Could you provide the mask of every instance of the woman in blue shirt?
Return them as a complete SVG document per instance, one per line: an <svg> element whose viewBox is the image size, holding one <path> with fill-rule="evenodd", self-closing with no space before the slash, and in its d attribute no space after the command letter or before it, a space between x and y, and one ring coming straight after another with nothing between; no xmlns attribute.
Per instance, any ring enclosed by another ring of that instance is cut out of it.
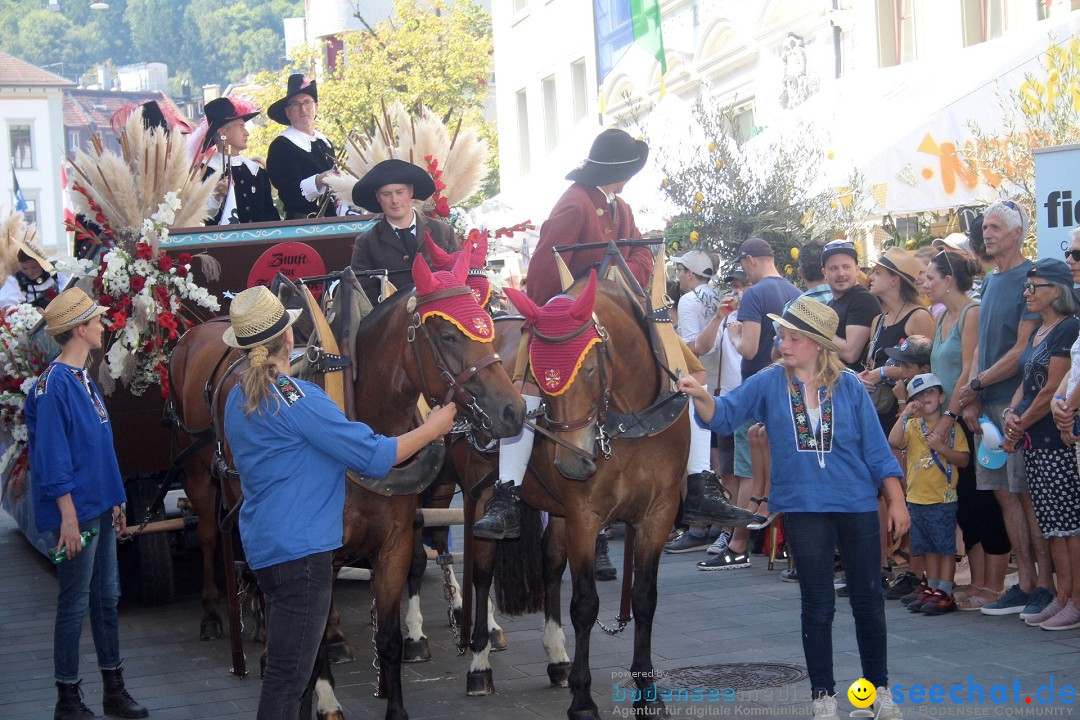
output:
<svg viewBox="0 0 1080 720"><path fill-rule="evenodd" d="M104 331L101 318L107 309L96 304L81 290L73 287L57 295L44 310L45 330L62 347L59 356L41 373L27 397L25 408L30 454L34 514L38 530L57 532L57 546L67 558L57 566L58 598L54 632L54 673L58 694L53 720L91 720L96 717L83 702L79 674L79 645L84 617L89 609L93 638L104 685L103 704L105 713L128 718L148 717L148 710L133 700L124 687L118 637L117 602L120 595L116 551L116 536L126 531L124 504L126 496L114 450L111 424L101 395L85 368L92 350L101 350ZM94 530L98 534L84 549L81 534Z"/></svg>
<svg viewBox="0 0 1080 720"><path fill-rule="evenodd" d="M750 418L765 422L772 459L771 488L772 510L785 513L785 530L793 548L802 598L802 630L804 651L811 682L814 718L836 718L831 632L835 605L833 582L834 548L838 546L844 561L864 677L877 688L876 718L901 718L888 690L885 618L879 571L879 528L877 495L882 486L889 501L889 531L897 538L907 531L910 524L899 479L902 472L888 445L870 398L855 374L845 370L833 341L839 319L831 308L804 296L796 300L781 316L769 315L779 323L781 362L760 371L726 396L713 398L691 378L680 379L680 389L693 397L699 423L720 434L728 434Z"/></svg>
<svg viewBox="0 0 1080 720"><path fill-rule="evenodd" d="M392 467L451 430L455 406L435 407L423 425L394 439L375 434L365 423L351 422L318 385L288 376L294 324L301 311L286 311L278 299L263 285L240 292L230 306L231 327L224 331L223 341L246 352L248 364L225 402L225 429L245 499L239 513L239 529L248 564L254 571L267 602L267 657L257 718L296 718L329 613L332 579L332 553L342 545L346 467L370 476L384 477Z"/></svg>

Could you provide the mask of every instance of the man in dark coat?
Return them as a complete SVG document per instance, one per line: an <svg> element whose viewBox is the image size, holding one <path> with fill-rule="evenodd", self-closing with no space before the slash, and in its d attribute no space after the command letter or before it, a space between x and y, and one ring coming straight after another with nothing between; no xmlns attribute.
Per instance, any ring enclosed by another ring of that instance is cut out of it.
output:
<svg viewBox="0 0 1080 720"><path fill-rule="evenodd" d="M420 252L430 264L424 241L424 232L429 233L438 246L449 252L460 249L451 226L415 211L413 200L427 200L436 190L430 175L419 166L397 159L389 159L377 164L357 182L352 191L353 204L373 212L381 212L383 216L376 225L357 237L354 246L351 265L354 272L385 269L390 282L397 290L407 290L414 287L411 271L415 256ZM378 303L381 289L381 279L374 276L360 276L360 281L372 304Z"/></svg>
<svg viewBox="0 0 1080 720"><path fill-rule="evenodd" d="M329 139L313 128L318 109L317 81L309 80L299 73L289 76L287 95L273 103L267 110L267 116L280 124L290 126L270 143L266 166L271 182L278 191L285 210L285 219L301 219L318 214L322 217L333 217L339 214L323 178L334 170L335 149Z"/></svg>

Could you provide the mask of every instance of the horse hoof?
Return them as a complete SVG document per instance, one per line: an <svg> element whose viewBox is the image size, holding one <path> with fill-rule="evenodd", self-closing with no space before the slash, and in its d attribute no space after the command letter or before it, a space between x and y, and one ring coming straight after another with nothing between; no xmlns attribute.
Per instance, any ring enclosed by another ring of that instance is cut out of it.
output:
<svg viewBox="0 0 1080 720"><path fill-rule="evenodd" d="M419 640L405 639L404 644L402 662L407 663L417 663L430 661L432 658L427 638L422 636Z"/></svg>
<svg viewBox="0 0 1080 720"><path fill-rule="evenodd" d="M454 607L453 610L453 619L454 627L461 627L463 620L462 611L461 607Z"/></svg>
<svg viewBox="0 0 1080 720"><path fill-rule="evenodd" d="M223 627L220 620L208 620L202 622L200 626L200 640L204 640L220 639L223 635Z"/></svg>
<svg viewBox="0 0 1080 720"><path fill-rule="evenodd" d="M549 663L547 667L547 671L552 687L567 688L570 672L572 668L572 663L568 662L561 662L559 663ZM575 711L579 713L585 711ZM586 717L593 717L589 715Z"/></svg>
<svg viewBox="0 0 1080 720"><path fill-rule="evenodd" d="M488 669L468 672L467 677L467 696L486 696L494 693L494 688L492 676L492 671L489 667Z"/></svg>
<svg viewBox="0 0 1080 720"><path fill-rule="evenodd" d="M506 650L508 646L508 644L505 633L501 628L493 631L489 631L489 642L491 647L491 651L496 652Z"/></svg>
<svg viewBox="0 0 1080 720"><path fill-rule="evenodd" d="M328 658L331 664L343 664L353 662L355 658L351 646L345 641L338 641L328 645Z"/></svg>

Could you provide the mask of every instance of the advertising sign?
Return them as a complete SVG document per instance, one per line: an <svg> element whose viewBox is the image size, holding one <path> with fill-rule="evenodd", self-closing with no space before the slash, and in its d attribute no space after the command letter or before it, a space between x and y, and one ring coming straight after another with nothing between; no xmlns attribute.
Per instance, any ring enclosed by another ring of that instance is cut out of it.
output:
<svg viewBox="0 0 1080 720"><path fill-rule="evenodd" d="M1080 144L1034 149L1035 171L1035 204L1038 258L1063 259L1063 253L1070 243L1070 231L1080 225L1080 177L1075 170L1080 164Z"/></svg>

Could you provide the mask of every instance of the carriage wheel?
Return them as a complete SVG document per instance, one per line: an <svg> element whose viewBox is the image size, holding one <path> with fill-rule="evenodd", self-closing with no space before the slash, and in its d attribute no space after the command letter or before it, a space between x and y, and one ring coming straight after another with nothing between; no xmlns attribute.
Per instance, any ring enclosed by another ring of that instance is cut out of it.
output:
<svg viewBox="0 0 1080 720"><path fill-rule="evenodd" d="M136 598L141 605L148 606L167 604L174 599L175 590L170 537L165 533L137 535L132 542L121 545L127 558L122 567L121 577L123 592L126 596ZM144 509L154 499L160 478L140 476L132 479L126 485L128 501L128 525L133 531L142 522ZM165 520L164 508L160 508L151 516L151 521Z"/></svg>

